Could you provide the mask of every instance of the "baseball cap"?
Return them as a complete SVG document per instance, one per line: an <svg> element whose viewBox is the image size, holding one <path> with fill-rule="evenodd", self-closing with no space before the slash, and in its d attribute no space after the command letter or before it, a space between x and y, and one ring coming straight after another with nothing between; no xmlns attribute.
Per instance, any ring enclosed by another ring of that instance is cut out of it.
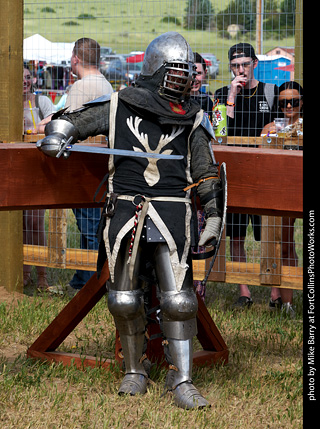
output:
<svg viewBox="0 0 320 429"><path fill-rule="evenodd" d="M230 61L237 58L246 57L250 57L254 60L258 59L257 58L255 54L254 48L248 43L239 43L237 44L232 46L229 50L228 54L229 58L229 62Z"/></svg>

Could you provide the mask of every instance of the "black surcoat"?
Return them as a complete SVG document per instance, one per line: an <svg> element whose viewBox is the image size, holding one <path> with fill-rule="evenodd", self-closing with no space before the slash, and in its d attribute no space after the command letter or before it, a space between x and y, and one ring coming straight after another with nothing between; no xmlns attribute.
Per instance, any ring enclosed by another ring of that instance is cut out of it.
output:
<svg viewBox="0 0 320 429"><path fill-rule="evenodd" d="M143 152L153 152L183 156L182 160L171 160L150 158L126 157L115 155L109 155L109 168L108 191L117 195L117 207L114 215L108 219L103 233L111 278L113 281L115 264L121 241L131 233L137 218L141 222L148 215L161 233L169 248L171 261L178 291L180 290L188 268L187 259L190 251L191 237L190 227L191 223L191 208L190 191L183 191L187 186L204 178L218 175L210 151L210 135L201 125L204 114L197 104L175 105L167 101L156 99L156 95L145 89L130 88L112 94L111 101L88 109L88 115L81 113L81 120L78 124L77 114L69 114L66 119L72 122L80 131L81 141L89 135L108 134L109 146L112 148ZM201 192L207 194L208 180L205 185L198 186L201 200ZM143 199L143 209L137 214L137 204ZM103 111L109 115L109 120L102 119Z"/></svg>

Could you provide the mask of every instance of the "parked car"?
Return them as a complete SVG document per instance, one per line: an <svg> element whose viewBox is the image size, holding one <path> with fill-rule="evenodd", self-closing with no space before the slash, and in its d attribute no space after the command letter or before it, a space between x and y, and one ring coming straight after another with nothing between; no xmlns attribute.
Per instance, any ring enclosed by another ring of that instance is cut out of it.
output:
<svg viewBox="0 0 320 429"><path fill-rule="evenodd" d="M100 71L103 72L103 70L107 68L111 62L115 60L119 60L124 63L125 63L125 57L121 55L111 54L110 55L106 55L102 56L101 54L100 63Z"/></svg>
<svg viewBox="0 0 320 429"><path fill-rule="evenodd" d="M144 51L132 51L126 59L127 65L127 72L131 80L133 81L140 75L142 67L144 56Z"/></svg>
<svg viewBox="0 0 320 429"><path fill-rule="evenodd" d="M100 56L102 57L108 55L113 54L112 48L110 47L100 47Z"/></svg>
<svg viewBox="0 0 320 429"><path fill-rule="evenodd" d="M131 81L133 81L140 75L142 67L142 62L138 62L140 63L127 63L127 72L129 77Z"/></svg>
<svg viewBox="0 0 320 429"><path fill-rule="evenodd" d="M207 64L208 74L209 77L214 79L219 73L219 67L220 61L218 60L217 59L215 55L211 53L202 53L201 56L205 59Z"/></svg>
<svg viewBox="0 0 320 429"><path fill-rule="evenodd" d="M115 60L112 60L107 67L101 70L101 72L111 84L115 83L119 83L119 84L131 81L128 77L127 69L126 67L126 63L118 59Z"/></svg>

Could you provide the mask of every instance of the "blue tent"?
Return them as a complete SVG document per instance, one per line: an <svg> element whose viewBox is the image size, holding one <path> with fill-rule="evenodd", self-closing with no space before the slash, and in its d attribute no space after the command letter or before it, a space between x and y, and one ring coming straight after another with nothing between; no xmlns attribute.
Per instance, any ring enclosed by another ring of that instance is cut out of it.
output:
<svg viewBox="0 0 320 429"><path fill-rule="evenodd" d="M278 86L287 81L290 81L290 71L283 70L278 67L283 68L287 66L291 63L290 59L279 55L270 56L264 55L258 55L259 62L257 66L254 71L254 77L261 82L272 83Z"/></svg>

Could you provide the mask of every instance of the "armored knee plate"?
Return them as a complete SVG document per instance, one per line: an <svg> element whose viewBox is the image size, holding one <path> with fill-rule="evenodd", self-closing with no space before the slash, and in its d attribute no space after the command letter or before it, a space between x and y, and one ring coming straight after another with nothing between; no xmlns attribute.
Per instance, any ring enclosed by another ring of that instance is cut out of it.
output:
<svg viewBox="0 0 320 429"><path fill-rule="evenodd" d="M180 340L186 340L192 338L197 334L196 315L198 307L196 295L191 291L171 292L161 292L160 304L163 322L163 332L165 337Z"/></svg>
<svg viewBox="0 0 320 429"><path fill-rule="evenodd" d="M115 320L116 327L120 333L128 335L133 335L139 332L144 332L146 323L146 320L144 311L143 290L129 291L118 291L110 290L108 297L108 307Z"/></svg>

